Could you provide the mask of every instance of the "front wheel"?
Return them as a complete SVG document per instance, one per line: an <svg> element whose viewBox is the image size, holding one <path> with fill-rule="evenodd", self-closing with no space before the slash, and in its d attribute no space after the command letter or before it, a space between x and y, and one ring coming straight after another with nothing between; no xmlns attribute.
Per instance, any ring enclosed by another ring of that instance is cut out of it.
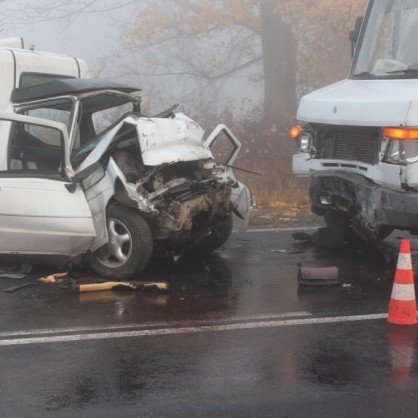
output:
<svg viewBox="0 0 418 418"><path fill-rule="evenodd" d="M229 215L216 219L213 225L208 232L208 234L200 239L199 242L192 246L188 252L201 255L208 254L212 252L220 247L227 241L230 236L232 232L233 226L233 218L231 213Z"/></svg>
<svg viewBox="0 0 418 418"><path fill-rule="evenodd" d="M147 223L138 212L132 209L114 206L110 206L107 211L106 218L109 240L108 244L93 252L88 252L88 260L91 266L97 273L106 278L115 279L123 279L131 276L143 270L151 258L153 246L153 239L150 228Z"/></svg>

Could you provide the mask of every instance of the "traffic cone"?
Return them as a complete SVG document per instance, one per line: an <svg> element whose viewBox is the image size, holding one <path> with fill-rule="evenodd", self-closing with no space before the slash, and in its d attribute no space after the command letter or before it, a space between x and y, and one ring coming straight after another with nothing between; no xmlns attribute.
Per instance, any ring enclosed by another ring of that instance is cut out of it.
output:
<svg viewBox="0 0 418 418"><path fill-rule="evenodd" d="M402 325L412 325L417 323L417 306L415 297L414 278L412 268L410 249L410 240L401 240L400 251L396 270L394 283L389 307L388 322L393 324Z"/></svg>

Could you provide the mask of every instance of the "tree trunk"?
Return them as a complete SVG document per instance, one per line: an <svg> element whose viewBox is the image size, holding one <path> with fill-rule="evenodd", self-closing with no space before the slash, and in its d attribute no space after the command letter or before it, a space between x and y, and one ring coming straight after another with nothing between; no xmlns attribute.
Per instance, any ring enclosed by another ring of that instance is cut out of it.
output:
<svg viewBox="0 0 418 418"><path fill-rule="evenodd" d="M295 115L297 103L296 94L296 72L297 65L296 61L297 45L292 29L291 25L283 22L280 13L276 8L280 0L260 0L260 7L262 30L262 35L263 61L265 82L264 89L265 93L264 102L264 118L267 123L285 124Z"/></svg>

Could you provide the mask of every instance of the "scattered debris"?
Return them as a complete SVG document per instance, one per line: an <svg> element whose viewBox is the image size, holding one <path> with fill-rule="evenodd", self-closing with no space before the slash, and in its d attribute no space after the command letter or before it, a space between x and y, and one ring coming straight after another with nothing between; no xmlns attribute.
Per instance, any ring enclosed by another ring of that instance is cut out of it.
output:
<svg viewBox="0 0 418 418"><path fill-rule="evenodd" d="M154 291L167 291L169 287L166 282L140 282L110 282L87 284L80 284L72 283L72 290L79 293L86 292L92 292L108 290L131 290Z"/></svg>
<svg viewBox="0 0 418 418"><path fill-rule="evenodd" d="M68 276L68 272L63 272L65 273L57 273L50 275L46 277L42 277L38 279L38 282L41 283L54 283L58 281L60 279L64 278Z"/></svg>
<svg viewBox="0 0 418 418"><path fill-rule="evenodd" d="M18 279L21 279L26 277L26 275L22 273L6 272L1 272L0 274L0 278Z"/></svg>
<svg viewBox="0 0 418 418"><path fill-rule="evenodd" d="M312 267L299 267L298 272L298 281L299 285L336 285L340 283L338 276L339 274L337 267L322 267L318 268Z"/></svg>
<svg viewBox="0 0 418 418"><path fill-rule="evenodd" d="M292 234L292 238L299 241L309 242L313 242L314 240L314 234L311 234L303 232L297 232Z"/></svg>
<svg viewBox="0 0 418 418"><path fill-rule="evenodd" d="M29 283L25 283L18 285L10 287L2 291L9 293L12 293L18 290L31 286L36 285L36 282L27 282Z"/></svg>

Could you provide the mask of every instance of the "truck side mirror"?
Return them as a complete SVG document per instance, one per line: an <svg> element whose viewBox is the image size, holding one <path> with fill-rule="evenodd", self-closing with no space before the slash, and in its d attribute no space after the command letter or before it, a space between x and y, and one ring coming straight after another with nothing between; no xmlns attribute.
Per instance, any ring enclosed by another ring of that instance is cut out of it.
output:
<svg viewBox="0 0 418 418"><path fill-rule="evenodd" d="M359 36L363 21L364 18L365 17L361 16L356 18L354 29L350 32L349 37L349 38L351 42L351 54L353 57L355 49Z"/></svg>

